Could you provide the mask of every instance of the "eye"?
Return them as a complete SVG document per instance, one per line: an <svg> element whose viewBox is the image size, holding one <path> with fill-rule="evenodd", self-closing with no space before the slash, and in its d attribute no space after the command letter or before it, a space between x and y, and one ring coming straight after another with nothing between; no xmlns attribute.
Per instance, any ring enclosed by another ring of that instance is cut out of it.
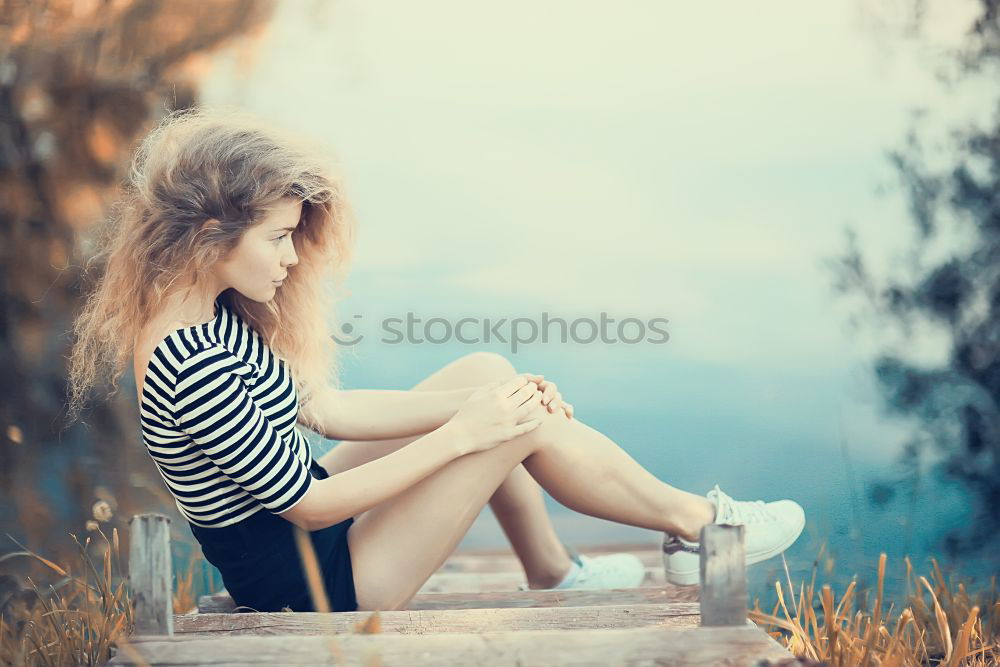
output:
<svg viewBox="0 0 1000 667"><path fill-rule="evenodd" d="M275 241L279 241L283 239L288 236L290 236L291 232L286 232L286 233L274 239L271 240Z"/></svg>

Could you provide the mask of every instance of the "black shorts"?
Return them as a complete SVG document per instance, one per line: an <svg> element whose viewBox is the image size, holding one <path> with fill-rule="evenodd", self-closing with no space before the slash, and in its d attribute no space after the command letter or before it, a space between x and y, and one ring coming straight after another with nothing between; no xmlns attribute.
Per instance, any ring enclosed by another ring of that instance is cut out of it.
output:
<svg viewBox="0 0 1000 667"><path fill-rule="evenodd" d="M250 608L239 611L279 611L286 606L294 611L315 611L295 541L292 523L266 509L261 510L236 524L217 528L205 528L189 523L193 534L200 544L207 560L219 570L227 590L237 605ZM349 518L340 523L309 533L321 569L327 595L332 611L356 611L358 607L353 578L353 573L346 533L355 519ZM319 464L312 460L310 470L314 478L325 479L330 475Z"/></svg>

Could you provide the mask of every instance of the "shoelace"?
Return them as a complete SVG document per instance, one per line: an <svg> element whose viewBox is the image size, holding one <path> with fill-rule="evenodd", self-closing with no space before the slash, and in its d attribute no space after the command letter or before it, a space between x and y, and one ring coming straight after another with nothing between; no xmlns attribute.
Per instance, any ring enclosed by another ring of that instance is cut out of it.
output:
<svg viewBox="0 0 1000 667"><path fill-rule="evenodd" d="M773 520L772 516L765 506L764 502L760 500L754 501L734 501L733 515L737 517L744 523L753 523L759 521L764 521Z"/></svg>
<svg viewBox="0 0 1000 667"><path fill-rule="evenodd" d="M715 491L718 504L718 513L721 518L718 523L744 524L768 521L774 518L766 507L764 501L760 500L750 501L736 501L719 489L717 484L713 491Z"/></svg>

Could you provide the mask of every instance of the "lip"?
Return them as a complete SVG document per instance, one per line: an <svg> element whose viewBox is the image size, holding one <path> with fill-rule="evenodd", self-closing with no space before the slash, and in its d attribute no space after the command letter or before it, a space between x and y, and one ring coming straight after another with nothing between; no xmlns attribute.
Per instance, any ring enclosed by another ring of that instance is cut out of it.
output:
<svg viewBox="0 0 1000 667"><path fill-rule="evenodd" d="M272 281L273 284L279 286L283 284L283 280L280 280L276 281Z"/></svg>

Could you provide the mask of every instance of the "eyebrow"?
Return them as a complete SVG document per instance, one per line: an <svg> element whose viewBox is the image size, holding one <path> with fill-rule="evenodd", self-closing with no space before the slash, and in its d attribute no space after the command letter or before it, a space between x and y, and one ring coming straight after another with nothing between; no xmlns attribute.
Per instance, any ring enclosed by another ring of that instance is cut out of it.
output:
<svg viewBox="0 0 1000 667"><path fill-rule="evenodd" d="M300 225L299 224L300 221L296 221L295 226L287 226L279 228L272 228L271 233L275 233L279 231L294 231L298 229Z"/></svg>

